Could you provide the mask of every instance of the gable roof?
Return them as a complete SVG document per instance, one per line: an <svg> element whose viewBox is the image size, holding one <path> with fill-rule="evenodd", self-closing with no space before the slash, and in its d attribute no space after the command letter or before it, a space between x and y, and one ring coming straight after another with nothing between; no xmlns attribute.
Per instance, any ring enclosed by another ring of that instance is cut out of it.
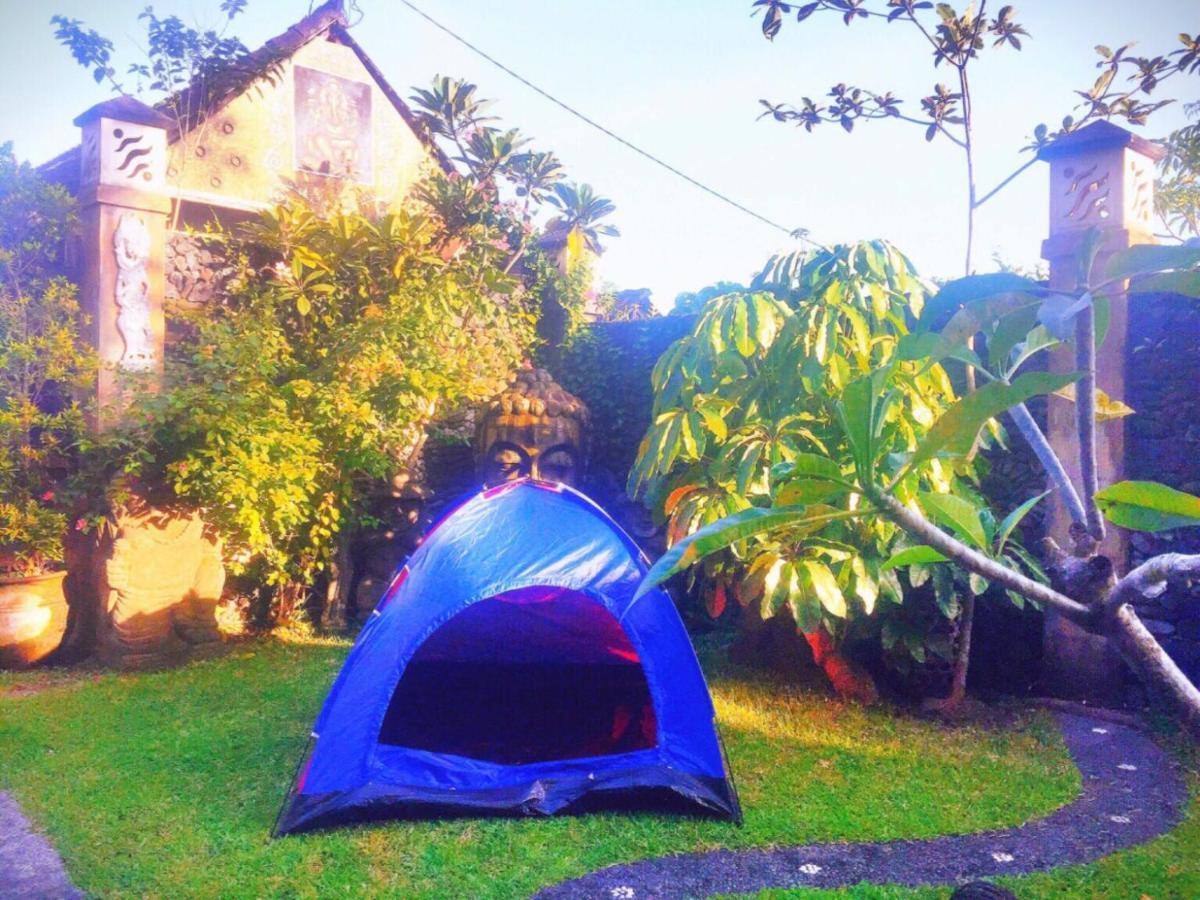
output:
<svg viewBox="0 0 1200 900"><path fill-rule="evenodd" d="M282 33L268 40L259 48L249 53L242 63L230 70L220 84L203 89L193 82L176 97L175 105L189 112L186 130L191 130L240 95L266 72L290 58L302 47L314 40L326 36L352 50L384 96L445 172L455 172L453 164L415 114L357 42L349 35L349 21L344 8L344 0L327 1ZM48 180L61 184L74 194L78 191L81 147L77 145L37 167L40 174ZM173 120L168 132L168 143L174 143L179 137L178 127ZM162 100L155 108L165 112L171 105ZM191 94L198 94L201 99L192 109ZM128 98L118 98L115 103Z"/></svg>

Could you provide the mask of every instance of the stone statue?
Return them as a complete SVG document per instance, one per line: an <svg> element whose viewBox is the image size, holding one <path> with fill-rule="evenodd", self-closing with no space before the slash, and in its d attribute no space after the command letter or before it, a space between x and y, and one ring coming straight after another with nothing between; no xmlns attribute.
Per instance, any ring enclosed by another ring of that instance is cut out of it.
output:
<svg viewBox="0 0 1200 900"><path fill-rule="evenodd" d="M557 384L546 370L530 368L520 371L505 390L486 404L477 416L475 448L477 473L485 487L527 476L579 487L586 469L586 455L589 430L589 412L583 402Z"/></svg>
<svg viewBox="0 0 1200 900"><path fill-rule="evenodd" d="M150 257L150 233L143 219L137 213L127 212L122 215L114 232L113 241L117 269L115 300L118 308L117 327L126 345L119 363L123 369L144 370L152 368L155 362L154 339L152 332L150 314L149 282L146 268Z"/></svg>
<svg viewBox="0 0 1200 900"><path fill-rule="evenodd" d="M128 669L155 667L177 662L220 641L215 614L225 579L219 543L207 532L199 515L168 512L140 503L136 509L121 514L100 549L97 569L100 612L97 650L102 662L113 667Z"/></svg>

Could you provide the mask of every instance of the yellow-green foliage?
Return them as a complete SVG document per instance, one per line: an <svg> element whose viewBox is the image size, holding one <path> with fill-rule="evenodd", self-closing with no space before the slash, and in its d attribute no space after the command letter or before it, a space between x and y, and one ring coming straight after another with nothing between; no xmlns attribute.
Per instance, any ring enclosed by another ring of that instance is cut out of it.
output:
<svg viewBox="0 0 1200 900"><path fill-rule="evenodd" d="M206 520L219 529L234 563L258 562L273 582L304 582L329 558L340 534L362 522L364 498L370 482L405 469L427 425L439 411L492 394L526 353L533 336L533 319L517 290L517 282L500 271L507 251L495 228L466 213L452 221L423 207L380 217L361 212L320 213L297 199L264 215L256 224L230 237L228 254L238 271L224 298L186 323L190 331L168 373L169 390L139 404L149 445L147 466L164 474L180 498L205 509Z"/></svg>
<svg viewBox="0 0 1200 900"><path fill-rule="evenodd" d="M886 242L872 241L773 260L747 291L719 296L708 303L693 330L662 355L654 371L655 419L643 441L628 485L669 521L669 539L674 544L707 525L745 511L785 507L819 518L819 525L756 532L703 562L711 611L718 612L730 594L746 605L758 600L764 617L786 607L806 632L823 621L837 635L854 616L871 613L877 600L902 601L896 571L882 567L900 538L897 528L881 518L856 519L861 498L851 489L855 468L852 448L838 417L839 403L850 382L895 361L896 400L888 408L879 439L885 455L909 453L955 395L943 368L899 359L898 345L921 312L929 290L903 255ZM921 487L945 492L955 484L956 472L938 459L930 459L898 487L910 497Z"/></svg>

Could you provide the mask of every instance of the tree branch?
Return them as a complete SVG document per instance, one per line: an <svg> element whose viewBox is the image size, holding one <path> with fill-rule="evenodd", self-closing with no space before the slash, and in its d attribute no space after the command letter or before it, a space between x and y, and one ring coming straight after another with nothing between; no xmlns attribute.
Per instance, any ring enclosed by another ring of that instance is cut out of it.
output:
<svg viewBox="0 0 1200 900"><path fill-rule="evenodd" d="M1020 175L1040 160L1035 156L1007 176L981 198L975 202L975 209L980 207Z"/></svg>
<svg viewBox="0 0 1200 900"><path fill-rule="evenodd" d="M1169 553L1154 557L1133 570L1120 579L1105 600L1106 613L1110 614L1122 604L1128 604L1136 607L1142 601L1157 595L1172 578L1200 578L1200 555Z"/></svg>
<svg viewBox="0 0 1200 900"><path fill-rule="evenodd" d="M1077 367L1084 373L1076 388L1076 421L1079 446L1081 479L1088 534L1098 542L1105 538L1105 525L1094 497L1099 490L1097 469L1095 400L1096 382L1096 356L1094 310L1089 303L1080 313L1076 322Z"/></svg>
<svg viewBox="0 0 1200 900"><path fill-rule="evenodd" d="M1123 603L1116 607L1112 622L1112 635L1122 656L1133 667L1145 684L1161 689L1179 717L1194 738L1200 739L1200 692L1165 651L1142 622L1130 604Z"/></svg>
<svg viewBox="0 0 1200 900"><path fill-rule="evenodd" d="M1035 454L1064 504L1073 522L1082 527L1086 527L1086 514L1083 504L1060 459L1028 410L1026 404L1022 403L1008 410L1009 415Z"/></svg>
<svg viewBox="0 0 1200 900"><path fill-rule="evenodd" d="M1055 609L1079 624L1088 625L1093 621L1093 612L1082 604L997 562L964 544L935 526L919 513L903 504L894 497L875 488L867 493L868 499L888 518L903 528L910 534L937 550L967 570L983 576L1030 599Z"/></svg>

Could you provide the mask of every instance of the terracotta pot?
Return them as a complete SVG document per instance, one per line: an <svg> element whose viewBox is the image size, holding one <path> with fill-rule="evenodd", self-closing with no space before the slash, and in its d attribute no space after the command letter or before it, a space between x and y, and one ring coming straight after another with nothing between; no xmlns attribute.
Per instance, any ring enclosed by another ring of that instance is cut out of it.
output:
<svg viewBox="0 0 1200 900"><path fill-rule="evenodd" d="M18 669L30 667L45 658L59 646L66 630L68 609L62 584L67 573L61 571L26 577L0 577L0 669Z"/></svg>

